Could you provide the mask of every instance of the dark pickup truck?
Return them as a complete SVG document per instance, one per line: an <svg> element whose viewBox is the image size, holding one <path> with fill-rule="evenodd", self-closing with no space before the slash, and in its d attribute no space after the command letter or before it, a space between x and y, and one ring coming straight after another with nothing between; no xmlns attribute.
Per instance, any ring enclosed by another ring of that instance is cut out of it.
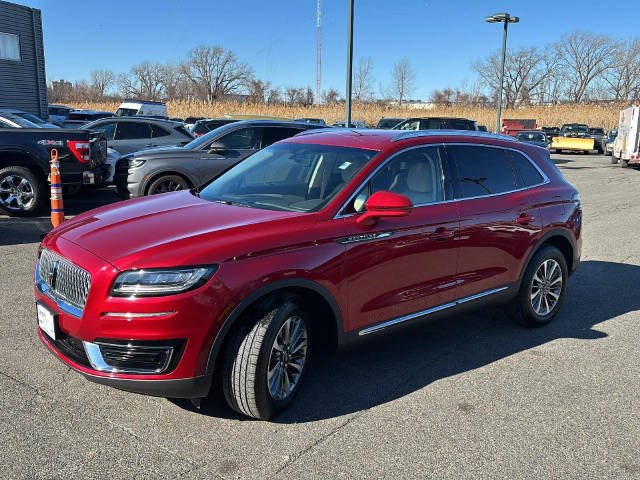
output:
<svg viewBox="0 0 640 480"><path fill-rule="evenodd" d="M48 176L50 172L51 149L56 148L59 154L60 170L63 189L77 189L84 184L100 184L105 182L109 175L109 165L105 163L107 148L104 132L53 128L20 128L0 129L0 211L13 216L25 216L32 215L45 206L50 196L48 185Z"/></svg>

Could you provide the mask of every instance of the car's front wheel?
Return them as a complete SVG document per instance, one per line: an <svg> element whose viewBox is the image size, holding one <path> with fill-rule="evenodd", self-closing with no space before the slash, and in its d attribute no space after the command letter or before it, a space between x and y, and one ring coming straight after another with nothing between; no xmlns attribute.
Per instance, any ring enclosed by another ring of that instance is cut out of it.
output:
<svg viewBox="0 0 640 480"><path fill-rule="evenodd" d="M538 327L549 323L558 312L565 297L568 275L567 264L563 254L556 248L552 246L545 246L534 255L527 268L522 279L520 290L513 306L513 313L516 320L526 326L533 327Z"/></svg>
<svg viewBox="0 0 640 480"><path fill-rule="evenodd" d="M222 375L223 392L228 403L235 411L257 419L267 420L290 404L298 391L308 365L309 358L311 326L309 318L298 299L292 296L279 299L271 299L269 306L253 310L255 318L250 318L234 335L227 347Z"/></svg>
<svg viewBox="0 0 640 480"><path fill-rule="evenodd" d="M148 192L149 195L164 193L186 189L190 187L186 179L178 175L164 175L153 181L149 187Z"/></svg>

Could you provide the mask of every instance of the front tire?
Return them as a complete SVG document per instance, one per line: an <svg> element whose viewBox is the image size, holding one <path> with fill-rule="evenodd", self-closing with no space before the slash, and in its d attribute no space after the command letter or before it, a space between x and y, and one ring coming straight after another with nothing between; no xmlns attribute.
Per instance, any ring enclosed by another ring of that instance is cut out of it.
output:
<svg viewBox="0 0 640 480"><path fill-rule="evenodd" d="M190 188L190 186L186 179L178 175L164 175L153 181L149 187L148 191L148 195L151 195L182 190Z"/></svg>
<svg viewBox="0 0 640 480"><path fill-rule="evenodd" d="M556 248L552 246L545 246L535 254L528 266L522 279L521 286L512 308L516 321L528 327L538 327L548 324L559 311L565 296L568 276L567 264L563 254Z"/></svg>
<svg viewBox="0 0 640 480"><path fill-rule="evenodd" d="M270 306L253 310L252 316L232 337L226 351L222 375L222 382L225 399L232 409L247 416L262 420L267 420L290 404L297 393L306 371L309 359L309 345L311 330L310 318L296 297L288 297L281 299L269 299Z"/></svg>

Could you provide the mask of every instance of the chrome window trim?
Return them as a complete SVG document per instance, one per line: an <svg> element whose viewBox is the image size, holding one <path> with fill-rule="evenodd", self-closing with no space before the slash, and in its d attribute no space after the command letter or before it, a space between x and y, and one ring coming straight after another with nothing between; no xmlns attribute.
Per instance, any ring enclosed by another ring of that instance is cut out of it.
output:
<svg viewBox="0 0 640 480"><path fill-rule="evenodd" d="M443 304L410 314L392 319L370 327L363 329L358 332L358 336L362 336L379 331L392 326L417 318L450 308L458 305L500 292L507 289L511 286L509 284L465 297Z"/></svg>
<svg viewBox="0 0 640 480"><path fill-rule="evenodd" d="M423 204L415 204L413 208L450 203L458 201L462 201L499 196L518 192L542 186L550 183L550 180L541 168L523 151L515 148L496 145L460 142L440 143L424 144L413 146L395 153L379 165L358 187L342 206L338 210L333 219L347 218L360 213L340 214L353 199L380 169L399 154L416 148L432 146L441 146L445 148L448 146L470 146L490 148L497 148L505 150L511 150L524 156L534 167L543 178L543 182L534 185L523 187L509 191L472 197L458 198Z"/></svg>

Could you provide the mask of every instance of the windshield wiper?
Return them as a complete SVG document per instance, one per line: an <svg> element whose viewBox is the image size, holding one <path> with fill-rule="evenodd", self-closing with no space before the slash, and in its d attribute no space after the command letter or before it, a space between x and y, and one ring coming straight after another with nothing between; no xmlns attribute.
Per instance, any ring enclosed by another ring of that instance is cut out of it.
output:
<svg viewBox="0 0 640 480"><path fill-rule="evenodd" d="M224 200L213 200L213 202L233 206L238 206L251 208L255 208L257 207L251 205L239 202Z"/></svg>

